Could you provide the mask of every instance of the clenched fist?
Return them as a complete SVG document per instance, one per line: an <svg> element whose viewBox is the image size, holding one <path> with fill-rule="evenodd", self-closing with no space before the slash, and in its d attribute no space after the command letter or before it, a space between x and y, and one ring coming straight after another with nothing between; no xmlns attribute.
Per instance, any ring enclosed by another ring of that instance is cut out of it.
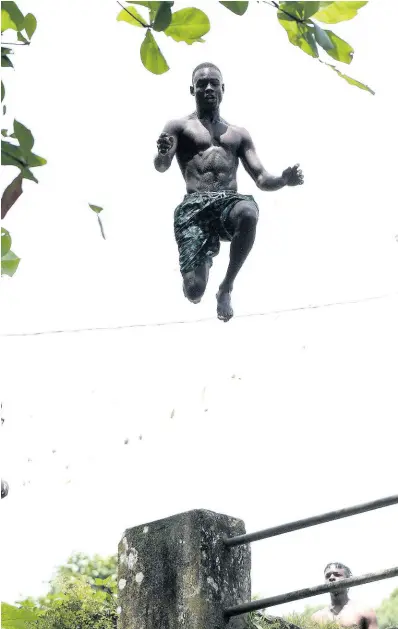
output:
<svg viewBox="0 0 398 629"><path fill-rule="evenodd" d="M171 149L174 143L174 141L173 137L164 132L160 135L158 140L157 141L158 152L163 155L166 155Z"/></svg>

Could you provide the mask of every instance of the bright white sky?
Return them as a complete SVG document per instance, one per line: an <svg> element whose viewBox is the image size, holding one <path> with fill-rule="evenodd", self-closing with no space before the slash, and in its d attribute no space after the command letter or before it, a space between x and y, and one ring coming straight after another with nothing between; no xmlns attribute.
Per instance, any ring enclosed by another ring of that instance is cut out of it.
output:
<svg viewBox="0 0 398 629"><path fill-rule="evenodd" d="M184 320L186 325L2 338L2 394L5 423L2 429L2 473L11 486L9 497L2 502L2 600L42 593L55 565L63 563L73 550L113 554L125 528L194 508L204 508L244 518L248 531L397 493L396 445L398 320L396 166L396 30L398 3L372 0L356 19L334 28L357 52L348 74L373 86L376 97L346 84L327 68L290 45L271 7L253 2L241 19L215 2L195 3L208 11L213 26L204 44L190 46L157 36L172 71L159 77L146 72L138 58L142 31L116 21L117 3L70 0L61 17L57 3L19 1L22 10L35 12L39 24L30 49L17 48L15 73L4 71L10 127L14 116L34 131L36 152L48 158L48 166L35 170L41 184L24 183L24 193L4 223L13 236L13 249L23 259L15 277L2 283L2 334L91 327L107 327ZM207 59L221 66L226 86L222 115L229 121L249 128L265 166L276 175L299 160L307 180L302 188L262 194L242 169L239 180L240 191L254 194L262 210L256 245L236 285L234 306L238 316L391 295L379 300L271 315L236 318L227 325L213 319L215 312L215 292L227 266L227 246L216 260L204 302L196 307L183 300L172 222L173 211L185 192L177 164L160 176L152 166L156 140L166 120L193 111L189 87L192 68ZM326 562L344 561L356 575L397 565L398 507L390 508L253 544L253 594L270 595L320 583ZM375 606L398 585L397 579L360 587L351 594ZM103 240L88 203L102 205L107 241ZM272 609L277 614L327 600L326 596ZM3 187L13 176L9 167L3 174Z"/></svg>

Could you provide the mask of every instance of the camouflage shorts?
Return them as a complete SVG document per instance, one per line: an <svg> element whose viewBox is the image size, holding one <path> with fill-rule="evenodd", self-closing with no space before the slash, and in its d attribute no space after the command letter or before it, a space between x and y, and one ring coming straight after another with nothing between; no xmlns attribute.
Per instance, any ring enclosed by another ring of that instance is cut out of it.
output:
<svg viewBox="0 0 398 629"><path fill-rule="evenodd" d="M220 247L220 240L231 241L233 234L233 225L229 219L230 213L236 203L244 200L249 201L257 205L251 195L243 195L233 191L226 190L218 192L198 192L186 194L182 202L176 209L174 215L174 231L179 253L180 272L184 274L197 268L207 262L211 266L213 257L219 253Z"/></svg>

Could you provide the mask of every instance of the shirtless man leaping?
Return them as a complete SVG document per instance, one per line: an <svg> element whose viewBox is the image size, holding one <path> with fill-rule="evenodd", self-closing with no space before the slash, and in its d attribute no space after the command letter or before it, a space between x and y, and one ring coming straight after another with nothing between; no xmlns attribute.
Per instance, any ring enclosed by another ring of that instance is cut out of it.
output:
<svg viewBox="0 0 398 629"><path fill-rule="evenodd" d="M232 125L221 118L219 110L224 91L224 85L220 70L211 63L203 63L194 70L190 90L196 101L196 111L184 118L168 122L157 142L158 152L153 162L157 171L164 172L169 168L175 154L186 184L186 195L174 213L174 232L179 251L180 268L183 278L184 295L193 303L198 303L204 294L213 257L219 253L220 240L231 242L229 266L217 294L217 315L220 320L229 321L233 315L231 296L235 279L254 243L259 211L252 195L242 195L237 192L237 171L239 159L260 190L273 191L288 186L295 186L303 183L303 174L297 165L285 169L280 177L273 176L266 172L257 155L251 138L246 129Z"/></svg>

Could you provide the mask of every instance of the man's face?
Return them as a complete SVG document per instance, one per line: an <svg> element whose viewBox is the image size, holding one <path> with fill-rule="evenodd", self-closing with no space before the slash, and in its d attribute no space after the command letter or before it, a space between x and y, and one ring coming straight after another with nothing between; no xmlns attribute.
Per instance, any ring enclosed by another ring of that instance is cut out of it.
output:
<svg viewBox="0 0 398 629"><path fill-rule="evenodd" d="M222 100L224 89L220 72L213 68L208 68L204 67L196 72L193 78L193 84L191 87L191 94L194 95L197 103L201 109L213 110L218 107Z"/></svg>
<svg viewBox="0 0 398 629"><path fill-rule="evenodd" d="M328 567L325 571L324 575L326 583L333 583L341 581L343 579L348 578L345 570L336 566L332 564L332 565ZM342 589L337 591L343 591L347 588Z"/></svg>

